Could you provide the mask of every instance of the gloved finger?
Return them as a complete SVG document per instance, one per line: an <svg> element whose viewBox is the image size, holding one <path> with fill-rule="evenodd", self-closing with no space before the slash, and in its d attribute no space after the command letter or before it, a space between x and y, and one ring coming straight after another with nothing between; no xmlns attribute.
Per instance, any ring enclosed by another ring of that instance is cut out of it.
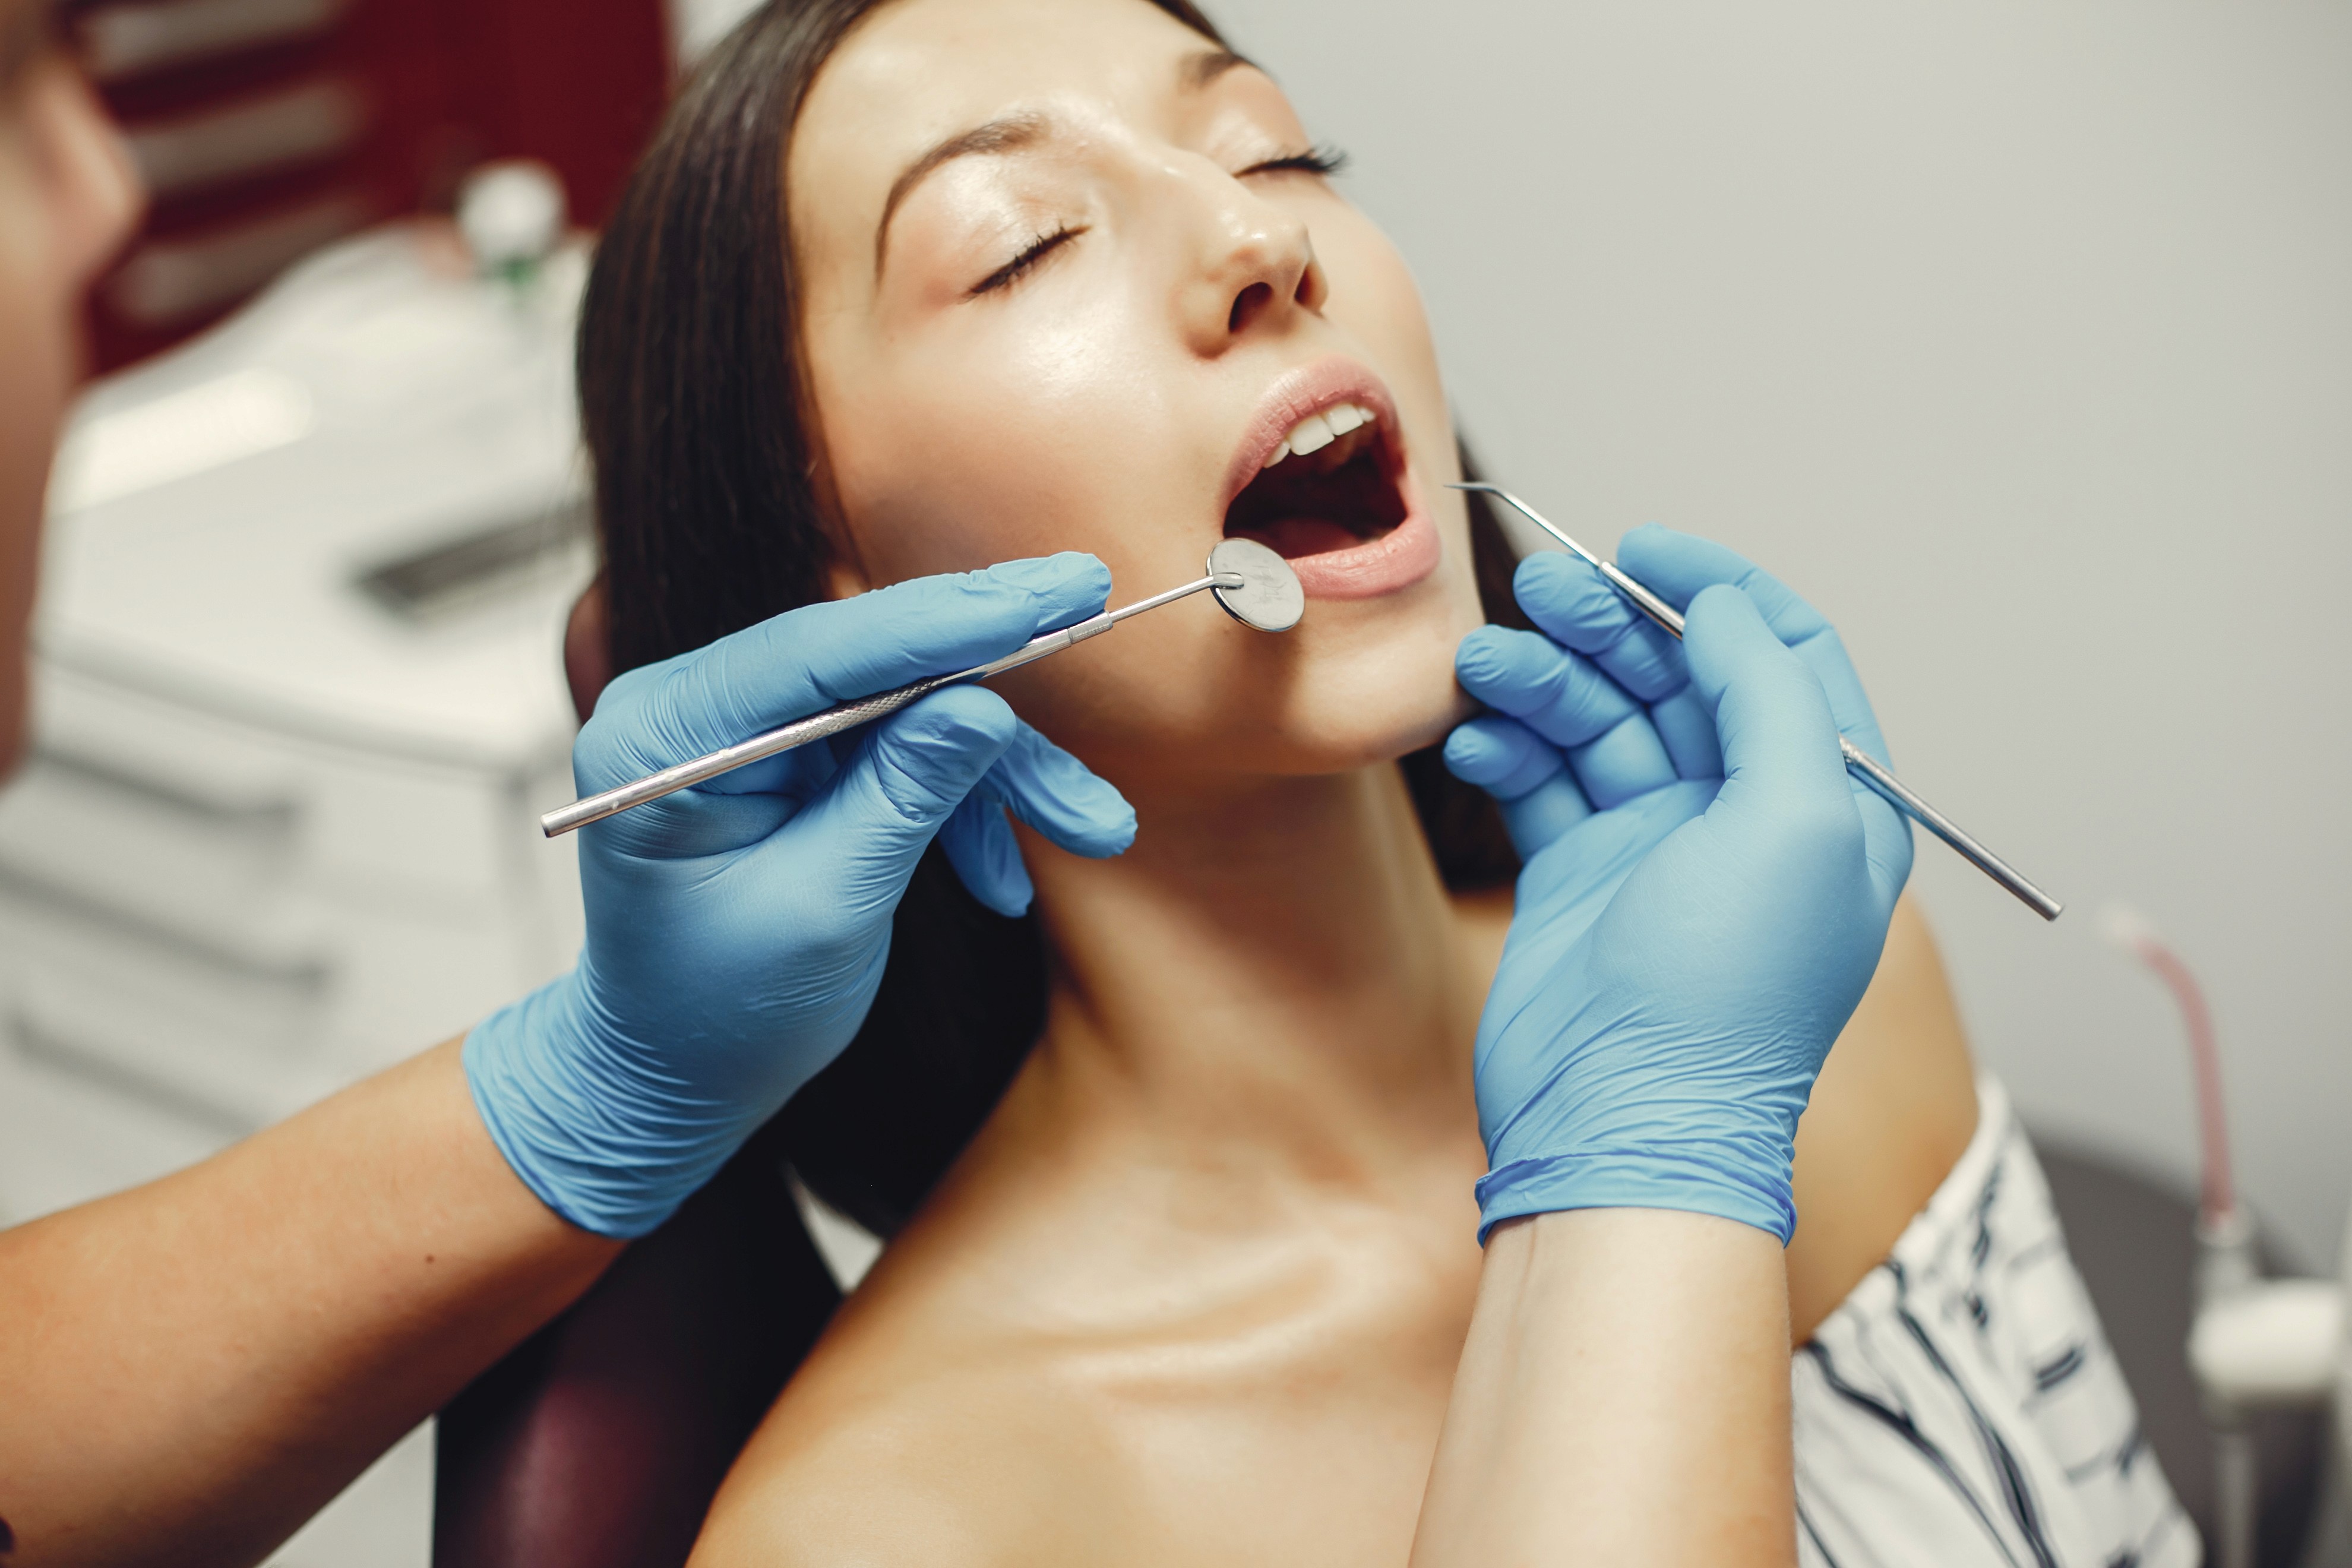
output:
<svg viewBox="0 0 2352 1568"><path fill-rule="evenodd" d="M1559 750L1508 716L1489 713L1466 721L1450 733L1442 754L1449 772L1496 797L1516 851L1524 862L1592 814Z"/></svg>
<svg viewBox="0 0 2352 1568"><path fill-rule="evenodd" d="M1721 752L1711 710L1696 693L1687 686L1649 708L1649 717L1679 777L1686 779L1719 779L1723 773Z"/></svg>
<svg viewBox="0 0 2352 1568"><path fill-rule="evenodd" d="M1852 785L1840 753L1836 721L1820 680L1772 631L1752 602L1738 588L1720 584L1703 589L1691 602L1685 637L1695 689L1714 709L1726 763L1726 782L1708 816L1738 829L1766 827L1772 843L1759 842L1758 848L1793 846L1801 858L1840 854L1846 842L1867 863L1869 880L1885 910L1891 908L1910 867L1906 824L1885 803Z"/></svg>
<svg viewBox="0 0 2352 1568"><path fill-rule="evenodd" d="M587 830L620 852L645 858L681 859L740 848L766 837L790 820L804 803L823 790L864 742L863 730L855 730L750 763L591 826ZM575 779L581 795L601 788L575 754Z"/></svg>
<svg viewBox="0 0 2352 1568"><path fill-rule="evenodd" d="M1570 773L1563 769L1516 800L1501 803L1500 809L1508 837L1524 864L1595 814Z"/></svg>
<svg viewBox="0 0 2352 1568"><path fill-rule="evenodd" d="M1619 544L1619 563L1627 573L1678 609L1685 609L1705 587L1723 584L1741 588L1773 633L1788 645L1828 628L1828 621L1805 601L1739 553L1708 540L1648 522L1628 531Z"/></svg>
<svg viewBox="0 0 2352 1568"><path fill-rule="evenodd" d="M584 840L607 852L639 860L688 860L742 848L774 835L803 808L805 796L781 792L735 793L711 788L720 781L709 781L593 823L581 830Z"/></svg>
<svg viewBox="0 0 2352 1568"><path fill-rule="evenodd" d="M1471 632L1456 650L1457 681L1475 699L1518 720L1538 736L1563 749L1583 795L1592 807L1602 810L1675 780L1677 773L1644 708L1582 656L1567 651L1546 636L1488 626Z"/></svg>
<svg viewBox="0 0 2352 1568"><path fill-rule="evenodd" d="M575 751L575 766L610 774L597 788L644 770L675 763L841 702L997 658L1035 636L1099 611L1110 588L1108 570L1090 554L1068 553L1005 563L977 572L915 579L844 600L807 605L776 616L692 653L622 676L608 688Z"/></svg>
<svg viewBox="0 0 2352 1568"><path fill-rule="evenodd" d="M1456 649L1455 678L1465 690L1486 706L1516 718L1555 746L1582 746L1631 719L1647 722L1641 704L1591 664L1540 634L1486 626L1467 635Z"/></svg>
<svg viewBox="0 0 2352 1568"><path fill-rule="evenodd" d="M1617 590L1579 557L1557 552L1542 552L1523 559L1514 576L1514 596L1540 629L1562 645L1587 656L1623 689L1643 702L1655 702L1682 689L1688 678L1684 659L1676 640L1636 611Z"/></svg>
<svg viewBox="0 0 2352 1568"><path fill-rule="evenodd" d="M1482 788L1500 803L1519 799L1560 772L1567 764L1559 751L1516 720L1501 714L1484 714L1458 725L1447 737L1442 755L1447 768L1456 778Z"/></svg>
<svg viewBox="0 0 2352 1568"><path fill-rule="evenodd" d="M877 724L829 789L804 807L787 832L775 835L752 851L751 859L791 858L790 877L799 885L822 889L828 913L852 928L895 907L927 846L1011 744L1020 726L1009 707L993 692L965 684L938 691Z"/></svg>
<svg viewBox="0 0 2352 1568"><path fill-rule="evenodd" d="M1034 889L1003 806L975 791L952 812L940 832L939 842L962 883L982 905L1009 919L1025 914L1034 897Z"/></svg>
<svg viewBox="0 0 2352 1568"><path fill-rule="evenodd" d="M1736 586L1752 602L1774 635L1791 649L1822 683L1841 731L1884 763L1892 759L1866 693L1837 632L1808 602L1738 553L1715 542L1652 524L1632 531L1621 543L1619 557L1630 573L1678 606L1713 583ZM1899 890L1908 877L1914 847L1908 820L1859 779L1848 780L1864 822L1874 880Z"/></svg>
<svg viewBox="0 0 2352 1568"><path fill-rule="evenodd" d="M1591 743L1568 749L1569 764L1587 799L1596 810L1605 810L1676 781L1677 772L1654 730L1645 717L1622 723Z"/></svg>
<svg viewBox="0 0 2352 1568"><path fill-rule="evenodd" d="M856 752L864 736L855 729L825 739L823 742L806 744L741 766L692 787L688 793L704 792L721 794L777 794L804 800L819 792Z"/></svg>
<svg viewBox="0 0 2352 1568"><path fill-rule="evenodd" d="M1714 711L1726 764L1725 799L1760 795L1780 803L1828 794L1840 801L1851 798L1827 695L1807 668L1774 636L1753 603L1736 588L1719 585L1704 590L1691 602L1685 637L1695 689Z"/></svg>
<svg viewBox="0 0 2352 1568"><path fill-rule="evenodd" d="M1865 691L1833 626L1804 599L1737 552L1705 539L1649 524L1630 531L1620 544L1619 563L1628 573L1679 608L1688 604L1706 586L1723 583L1740 589L1750 600L1772 632L1801 658L1822 683L1842 731L1881 762L1892 763Z"/></svg>
<svg viewBox="0 0 2352 1568"><path fill-rule="evenodd" d="M1132 843L1137 826L1134 810L1117 789L1029 725L1021 724L1007 749L978 785L978 795L1003 807L1061 848L1088 858L1102 858L1123 853Z"/></svg>
<svg viewBox="0 0 2352 1568"><path fill-rule="evenodd" d="M1469 693L1490 707L1520 717L1556 745L1582 746L1624 717L1643 711L1625 689L1588 658L1569 651L1547 636L1489 626L1470 633L1456 652L1456 679ZM1719 778L1723 771L1711 713L1683 686L1647 709L1646 716L1671 764L1673 777ZM1612 792L1598 780L1585 782L1622 800L1626 792ZM1659 781L1642 780L1638 787L1652 787Z"/></svg>
<svg viewBox="0 0 2352 1568"><path fill-rule="evenodd" d="M1475 697L1490 707L1519 716L1557 745L1582 746L1626 716L1644 713L1627 690L1586 657L1569 651L1547 636L1487 626L1469 635L1456 652L1457 680ZM1682 686L1646 710L1646 719L1668 761L1669 773L1628 779L1617 786L1602 777L1582 780L1595 805L1611 804L1672 778L1717 778L1722 770L1712 715ZM1656 683L1660 667L1646 664L1636 675ZM1620 641L1621 651L1633 645Z"/></svg>

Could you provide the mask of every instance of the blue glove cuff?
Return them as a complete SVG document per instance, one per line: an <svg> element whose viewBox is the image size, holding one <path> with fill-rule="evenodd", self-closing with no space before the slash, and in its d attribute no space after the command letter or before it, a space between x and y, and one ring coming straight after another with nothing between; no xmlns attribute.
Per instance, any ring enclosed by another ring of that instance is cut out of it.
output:
<svg viewBox="0 0 2352 1568"><path fill-rule="evenodd" d="M1706 1214L1749 1225L1775 1236L1785 1247L1794 1233L1796 1215L1788 1181L1760 1182L1748 1168L1750 1162L1712 1157L1704 1144L1595 1151L1514 1160L1493 1169L1475 1184L1481 1212L1478 1238L1482 1247L1495 1225L1522 1215L1584 1208L1636 1207Z"/></svg>
<svg viewBox="0 0 2352 1568"><path fill-rule="evenodd" d="M494 1142L520 1179L554 1212L582 1229L623 1239L639 1237L659 1226L726 1162L737 1141L713 1138L699 1119L667 1116L665 1109L688 1110L675 1083L637 1082L625 1100L614 1093L616 1075L615 1054L604 1049L576 971L558 978L483 1020L466 1038L461 1056L475 1104Z"/></svg>

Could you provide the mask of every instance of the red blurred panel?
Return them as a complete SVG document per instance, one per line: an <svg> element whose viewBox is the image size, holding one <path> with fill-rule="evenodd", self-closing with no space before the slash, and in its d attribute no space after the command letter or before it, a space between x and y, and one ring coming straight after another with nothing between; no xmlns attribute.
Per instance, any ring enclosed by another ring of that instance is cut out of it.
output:
<svg viewBox="0 0 2352 1568"><path fill-rule="evenodd" d="M576 220L600 220L661 109L670 68L662 0L100 0L73 13L102 92L163 182L142 234L92 300L90 329L98 365L110 369L173 343L226 313L284 265L334 234L385 216L446 209L463 174L485 159L527 155L549 163L563 177Z"/></svg>
<svg viewBox="0 0 2352 1568"><path fill-rule="evenodd" d="M562 173L576 217L591 225L602 223L636 153L654 127L666 98L670 60L663 7L657 3L614 0L437 0L444 12L459 19L448 31L464 34L465 47L452 50L458 89L492 156L526 156L542 159Z"/></svg>

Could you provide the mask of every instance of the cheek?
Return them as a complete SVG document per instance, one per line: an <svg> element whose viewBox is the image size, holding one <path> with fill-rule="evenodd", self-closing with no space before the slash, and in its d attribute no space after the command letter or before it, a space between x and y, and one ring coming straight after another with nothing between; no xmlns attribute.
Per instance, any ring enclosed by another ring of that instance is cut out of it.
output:
<svg viewBox="0 0 2352 1568"><path fill-rule="evenodd" d="M1112 297L1062 314L1039 299L1015 300L992 319L974 307L971 324L866 355L856 372L831 377L819 390L829 461L844 516L867 572L878 582L981 565L1018 556L1076 548L1101 555L1124 583L1122 565L1149 570L1134 513L1139 495L1161 495L1197 468L1180 442L1137 439L1138 431L1168 431L1178 424L1166 368L1150 363L1157 337L1139 330L1128 302Z"/></svg>
<svg viewBox="0 0 2352 1568"><path fill-rule="evenodd" d="M1416 464L1433 481L1454 479L1451 426L1434 342L1419 289L1402 255L1374 224L1352 208L1342 208L1337 216L1314 224L1315 244L1332 287L1326 314L1371 352L1398 400L1412 440Z"/></svg>

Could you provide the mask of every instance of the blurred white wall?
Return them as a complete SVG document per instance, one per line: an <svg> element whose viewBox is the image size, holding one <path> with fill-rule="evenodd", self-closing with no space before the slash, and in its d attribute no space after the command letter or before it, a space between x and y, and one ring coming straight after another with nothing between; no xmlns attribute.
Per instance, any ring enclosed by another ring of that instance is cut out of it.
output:
<svg viewBox="0 0 2352 1568"><path fill-rule="evenodd" d="M2137 901L2179 944L2207 982L2222 1031L2242 1184L2313 1266L2332 1262L2352 1178L2352 704L2346 701L2352 623L2342 604L2352 552L2352 6L2280 0L1976 0L1895 6L1871 0L1208 0L1212 14L1287 85L1312 129L1356 155L1347 187L1393 235L1423 279L1461 415L1493 472L1598 546L1646 520L1713 534L1789 577L1838 622L1862 664L1905 776L2074 906L2048 929L1923 834L1916 881L1942 935L1976 1044L2039 1126L2186 1180L2194 1168L2188 1076L2174 1016L2155 984L2096 942L2092 914L2112 894Z"/></svg>
<svg viewBox="0 0 2352 1568"><path fill-rule="evenodd" d="M667 0L673 59L688 68L756 7L756 0Z"/></svg>

